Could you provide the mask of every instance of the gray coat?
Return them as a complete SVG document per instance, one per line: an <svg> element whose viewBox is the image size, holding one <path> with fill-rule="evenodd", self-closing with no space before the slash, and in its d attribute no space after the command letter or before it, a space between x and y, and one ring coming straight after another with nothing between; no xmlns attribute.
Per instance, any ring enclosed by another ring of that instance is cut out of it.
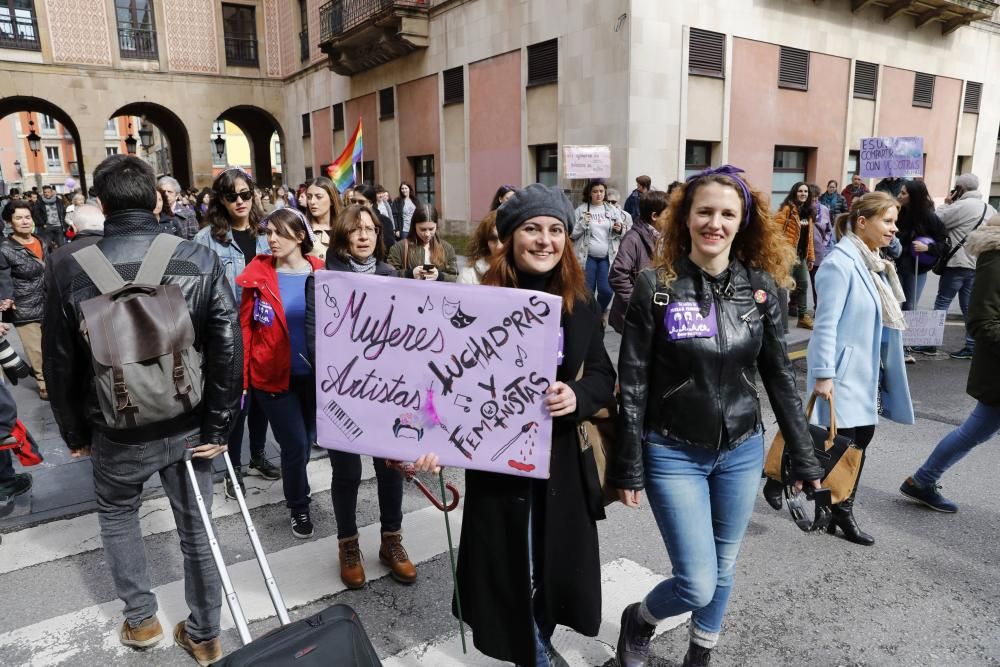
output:
<svg viewBox="0 0 1000 667"><path fill-rule="evenodd" d="M992 218L997 212L993 207L984 203L982 194L976 190L964 193L959 200L940 206L936 211L944 226L953 247L957 246L976 226L982 218L984 224ZM948 264L948 268L957 268L976 269L976 260L962 248L956 252ZM984 205L987 210L983 219Z"/></svg>

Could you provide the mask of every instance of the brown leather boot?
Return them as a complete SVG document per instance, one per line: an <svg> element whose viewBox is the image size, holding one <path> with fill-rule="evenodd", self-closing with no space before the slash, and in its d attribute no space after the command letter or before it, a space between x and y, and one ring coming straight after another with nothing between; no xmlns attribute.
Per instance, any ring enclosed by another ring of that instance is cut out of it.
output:
<svg viewBox="0 0 1000 667"><path fill-rule="evenodd" d="M416 581L416 571L415 567L408 557L406 549L401 545L401 532L382 533L379 558L382 563L390 568L392 577L401 583L410 584Z"/></svg>
<svg viewBox="0 0 1000 667"><path fill-rule="evenodd" d="M163 639L162 627L154 614L140 623L137 627L132 628L126 619L120 631L120 640L123 645L133 648L140 649L148 648L153 646Z"/></svg>
<svg viewBox="0 0 1000 667"><path fill-rule="evenodd" d="M185 650L202 667L208 667L221 659L223 654L221 643L218 637L201 641L194 641L186 632L186 621L181 621L175 627L173 635L176 644Z"/></svg>
<svg viewBox="0 0 1000 667"><path fill-rule="evenodd" d="M358 589L363 587L366 580L359 543L359 535L339 540L339 551L340 575L343 582L348 589Z"/></svg>

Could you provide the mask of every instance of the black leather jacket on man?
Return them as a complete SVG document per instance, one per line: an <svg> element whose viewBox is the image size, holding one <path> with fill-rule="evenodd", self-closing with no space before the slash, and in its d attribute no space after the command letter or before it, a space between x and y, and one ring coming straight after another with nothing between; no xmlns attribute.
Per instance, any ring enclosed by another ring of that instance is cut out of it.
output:
<svg viewBox="0 0 1000 667"><path fill-rule="evenodd" d="M623 401L620 452L609 465L608 480L619 489L641 489L644 485L642 448L644 432L654 432L693 447L716 450L734 448L762 428L759 397L755 382L758 368L793 462L793 471L798 479L818 479L823 473L815 458L784 339L775 323L780 322L779 299L774 279L763 271L758 273L766 294L767 318L762 320L746 267L736 260L721 276L711 278L685 257L678 261L677 278L667 291L650 268L639 275L628 307L619 362L619 379ZM714 305L717 327L715 336L669 341L665 321L669 304L695 303L704 317Z"/></svg>
<svg viewBox="0 0 1000 667"><path fill-rule="evenodd" d="M97 400L90 349L80 331L80 303L100 293L77 262L68 258L55 266L48 287L48 307L43 325L43 359L51 406L63 438L71 450L90 447L92 430L99 429L113 441L138 442L166 437L201 426L201 443L226 443L237 410L243 383L241 333L236 305L222 265L214 252L196 243L184 241L177 247L166 270L163 284L177 284L185 296L191 315L196 337L195 346L203 355L204 390L201 404L194 412L169 421L122 431L108 430ZM127 210L111 214L105 221L104 238L96 244L126 280L133 279L157 232L157 220L150 211Z"/></svg>

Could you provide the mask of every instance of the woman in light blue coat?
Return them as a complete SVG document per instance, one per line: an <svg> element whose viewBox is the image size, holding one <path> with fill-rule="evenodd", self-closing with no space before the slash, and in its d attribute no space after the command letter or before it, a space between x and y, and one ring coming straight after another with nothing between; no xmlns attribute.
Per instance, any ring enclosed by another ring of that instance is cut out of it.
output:
<svg viewBox="0 0 1000 667"><path fill-rule="evenodd" d="M901 305L905 298L892 262L882 259L879 250L890 245L895 235L898 204L888 193L874 192L854 199L849 212L840 216L836 224L837 244L826 258L816 276L816 286L819 297L814 330L808 349L808 388L810 392L835 401L838 432L851 438L864 453L872 438L880 414L898 423L913 424L914 418L903 357L902 332L905 326ZM851 496L835 507L830 533L839 527L849 541L864 545L874 545L874 538L860 529L853 515L857 483ZM830 424L829 403L820 403L815 417L822 425Z"/></svg>

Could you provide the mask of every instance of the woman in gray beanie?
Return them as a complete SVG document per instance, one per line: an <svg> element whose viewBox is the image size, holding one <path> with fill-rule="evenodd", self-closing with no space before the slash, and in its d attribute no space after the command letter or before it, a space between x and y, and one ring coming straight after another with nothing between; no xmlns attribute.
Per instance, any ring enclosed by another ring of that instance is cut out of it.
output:
<svg viewBox="0 0 1000 667"><path fill-rule="evenodd" d="M562 297L562 356L545 400L553 421L550 477L546 481L467 469L465 506L458 562L458 587L466 620L472 628L476 648L497 659L544 667L561 662L550 641L555 625L565 625L585 635L596 636L601 622L600 564L596 520L604 517L599 487L583 465L577 435L577 424L612 401L616 375L603 343L600 309L585 285L583 272L568 241L574 220L572 206L560 190L535 183L519 191L497 211L497 230L504 249L484 276L481 284L549 292Z"/></svg>

